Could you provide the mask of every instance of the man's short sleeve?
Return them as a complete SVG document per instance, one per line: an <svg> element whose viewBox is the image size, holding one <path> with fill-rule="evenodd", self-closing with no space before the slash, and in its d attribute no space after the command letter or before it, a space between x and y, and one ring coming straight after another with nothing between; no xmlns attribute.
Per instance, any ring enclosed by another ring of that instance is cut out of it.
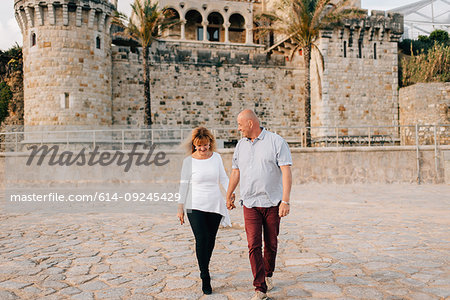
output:
<svg viewBox="0 0 450 300"><path fill-rule="evenodd" d="M239 155L239 149L240 141L239 141L236 146L233 156L232 161L232 169L239 169L238 159Z"/></svg>
<svg viewBox="0 0 450 300"><path fill-rule="evenodd" d="M291 153L289 147L287 143L284 139L280 138L280 146L278 147L277 158L277 162L278 166L292 165L292 160Z"/></svg>

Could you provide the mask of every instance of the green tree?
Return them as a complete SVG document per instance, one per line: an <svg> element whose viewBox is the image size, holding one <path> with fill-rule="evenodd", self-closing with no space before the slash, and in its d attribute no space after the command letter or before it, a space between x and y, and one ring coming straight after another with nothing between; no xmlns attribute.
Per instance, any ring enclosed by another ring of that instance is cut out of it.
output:
<svg viewBox="0 0 450 300"><path fill-rule="evenodd" d="M429 39L435 42L443 44L447 44L449 41L449 35L447 31L441 30L437 29L439 30L435 30L430 34Z"/></svg>
<svg viewBox="0 0 450 300"><path fill-rule="evenodd" d="M450 82L450 45L445 46L445 44L437 43L427 52L423 52L418 55L408 57L408 56L403 57L401 61L401 82L402 86L406 86L421 82Z"/></svg>
<svg viewBox="0 0 450 300"><path fill-rule="evenodd" d="M418 55L422 53L426 53L433 48L435 44L449 45L450 40L448 32L441 30L437 29L432 32L429 36L422 35L418 36L417 40L406 39L402 40L399 44L399 49L401 49L403 54L410 55Z"/></svg>
<svg viewBox="0 0 450 300"><path fill-rule="evenodd" d="M13 93L11 92L10 88L4 81L0 82L0 124L3 122L8 115L8 108L9 102L12 98L13 97Z"/></svg>
<svg viewBox="0 0 450 300"><path fill-rule="evenodd" d="M432 46L432 44L428 38L428 37L423 36L419 36L420 39L416 40L406 39L402 40L399 44L399 48L403 54L410 55L417 55L423 52L427 52Z"/></svg>
<svg viewBox="0 0 450 300"><path fill-rule="evenodd" d="M123 34L137 41L142 46L143 64L144 97L145 101L145 115L144 124L148 126L152 125L152 113L151 104L150 81L149 56L149 48L156 39L159 38L164 31L177 23L172 17L172 12L164 8L160 9L157 2L152 3L152 0L136 0L131 5L132 13L129 18L121 13L117 13L114 19L114 23L125 28Z"/></svg>
<svg viewBox="0 0 450 300"><path fill-rule="evenodd" d="M22 69L22 48L17 44L5 51L0 50L0 77L2 77L6 75L8 75L16 71L18 71Z"/></svg>
<svg viewBox="0 0 450 300"><path fill-rule="evenodd" d="M345 6L348 5L348 1L342 1L337 5L332 4L330 0L281 0L275 12L263 13L261 16L265 23L274 24L267 30L272 30L286 36L294 45L291 56L300 48L302 48L305 65L305 81L304 85L305 95L305 109L306 146L311 147L311 79L310 75L311 61L311 51L314 49L320 51L316 43L319 38L320 30L325 28L328 25L339 23L342 18L347 17L361 17L361 11L345 9Z"/></svg>

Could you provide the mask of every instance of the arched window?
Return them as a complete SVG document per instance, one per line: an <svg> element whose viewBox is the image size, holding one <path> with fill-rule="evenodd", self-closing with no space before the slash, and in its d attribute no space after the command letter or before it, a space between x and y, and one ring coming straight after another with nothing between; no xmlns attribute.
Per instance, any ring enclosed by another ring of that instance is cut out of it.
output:
<svg viewBox="0 0 450 300"><path fill-rule="evenodd" d="M218 42L223 41L223 32L222 34L224 20L221 14L217 12L212 12L208 17L207 37L208 41L214 41Z"/></svg>
<svg viewBox="0 0 450 300"><path fill-rule="evenodd" d="M30 37L30 41L31 47L35 46L37 41L36 37L36 33L32 32Z"/></svg>
<svg viewBox="0 0 450 300"><path fill-rule="evenodd" d="M185 17L186 21L185 30L186 39L191 40L203 40L203 31L199 29L202 29L202 17L200 13L195 10L191 10L186 13Z"/></svg>
<svg viewBox="0 0 450 300"><path fill-rule="evenodd" d="M101 39L98 35L96 38L96 47L97 49L101 49Z"/></svg>
<svg viewBox="0 0 450 300"><path fill-rule="evenodd" d="M230 16L229 20L230 24L229 31L229 38L230 42L235 43L245 43L245 20L242 15L235 13Z"/></svg>
<svg viewBox="0 0 450 300"><path fill-rule="evenodd" d="M179 39L181 36L181 24L179 23L180 19L180 15L179 15L178 11L173 8L167 8L164 12L165 16L169 19L170 22L175 22L175 25L164 31L162 37L164 38L175 39Z"/></svg>

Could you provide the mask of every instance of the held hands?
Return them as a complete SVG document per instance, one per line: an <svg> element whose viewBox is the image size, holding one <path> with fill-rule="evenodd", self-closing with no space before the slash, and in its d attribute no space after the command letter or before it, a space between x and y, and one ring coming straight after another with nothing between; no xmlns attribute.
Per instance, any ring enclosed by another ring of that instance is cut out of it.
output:
<svg viewBox="0 0 450 300"><path fill-rule="evenodd" d="M178 207L177 218L179 219L180 223L180 225L183 225L185 221L184 220L184 210L183 206L179 207L181 206Z"/></svg>
<svg viewBox="0 0 450 300"><path fill-rule="evenodd" d="M232 196L228 196L227 194L227 199L226 203L227 209L231 210L236 207L234 203L235 201L235 193L234 193L232 194L230 195Z"/></svg>
<svg viewBox="0 0 450 300"><path fill-rule="evenodd" d="M279 208L279 214L280 218L284 217L288 215L290 211L290 205L283 202L281 202Z"/></svg>

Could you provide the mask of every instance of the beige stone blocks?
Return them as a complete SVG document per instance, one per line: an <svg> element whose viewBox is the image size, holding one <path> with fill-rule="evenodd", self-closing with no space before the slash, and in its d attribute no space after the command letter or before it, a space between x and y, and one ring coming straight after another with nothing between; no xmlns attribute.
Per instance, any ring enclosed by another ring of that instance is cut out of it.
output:
<svg viewBox="0 0 450 300"><path fill-rule="evenodd" d="M397 60L393 58L398 54L392 50L397 43L387 41L385 37L376 37L371 41L367 35L363 35L363 48L361 52L364 56L359 58L358 43L354 41L352 47L349 46L350 32L345 28L342 35L339 29L335 29L331 38L323 38L319 41L320 49L326 49L327 54L324 58L325 65L323 73L317 71L317 66L311 74L314 82L321 82L323 89L322 96L318 93L313 94L312 105L315 110L320 111L319 118L313 121L313 126L339 126L344 127L344 134L357 135L366 135L363 128L358 129L352 127L368 125L397 125L398 113L393 111L393 107L398 107L397 88L398 84L397 73ZM377 56L375 60L372 46L375 42L377 46ZM334 135L332 131L322 130L321 135ZM344 55L344 47L346 47L346 55ZM314 79L317 75L321 79Z"/></svg>
<svg viewBox="0 0 450 300"><path fill-rule="evenodd" d="M40 3L40 9L33 11L28 9L29 19L33 21L33 16L43 16L43 22L28 22L23 30L24 42L24 67L25 125L29 125L106 124L111 124L111 87L110 76L112 63L109 55L111 39L107 33L100 32L99 28L88 29L87 25L81 21L82 14L81 4L84 10L90 8L85 4L92 5L91 10L101 9L107 13L98 17L107 17L111 15L112 6L107 2L88 2L75 1L74 5L79 5L75 11L68 9L67 4L59 6L48 3ZM33 0L15 1L16 14L20 15ZM104 42L99 52L94 51L95 43L93 39L100 35ZM29 44L31 33L36 33L36 45ZM87 117L88 112L93 114L91 118ZM89 102L94 104L85 106Z"/></svg>
<svg viewBox="0 0 450 300"><path fill-rule="evenodd" d="M450 83L419 83L414 85L406 87L400 89L399 93L400 115L400 124L404 126L417 124L430 126L424 126L419 128L419 143L434 143L434 125L448 125L443 127L437 126L436 129L437 139L440 145L450 145L450 113L449 109L450 105ZM415 144L415 128L409 128L402 131L402 141L406 144Z"/></svg>
<svg viewBox="0 0 450 300"><path fill-rule="evenodd" d="M276 67L269 65L247 64L223 64L217 67L213 62L199 64L194 61L181 64L166 61L151 64L151 77L152 109L154 116L155 126L167 125L184 126L190 127L202 124L211 127L226 127L235 125L235 119L240 110L247 107L254 109L261 116L263 123L278 124L299 127L303 125L303 106L302 97L292 91L292 87L296 87L301 80L300 73L289 67ZM116 124L125 125L141 126L143 121L143 90L141 72L141 62L136 60L130 54L130 59L124 59L114 50L113 77L113 117Z"/></svg>
<svg viewBox="0 0 450 300"><path fill-rule="evenodd" d="M388 183L417 183L418 174L422 183L442 183L450 177L444 178L444 172L449 170L450 153L448 149L439 154L440 163L436 169L435 153L433 147L423 147L420 151L420 169L418 173L415 147L378 147L374 148L362 147L360 148L347 148L333 149L329 148L291 149L293 161L293 174L294 184L320 183L325 184L337 184ZM231 165L232 151L226 150L221 154L225 165Z"/></svg>

